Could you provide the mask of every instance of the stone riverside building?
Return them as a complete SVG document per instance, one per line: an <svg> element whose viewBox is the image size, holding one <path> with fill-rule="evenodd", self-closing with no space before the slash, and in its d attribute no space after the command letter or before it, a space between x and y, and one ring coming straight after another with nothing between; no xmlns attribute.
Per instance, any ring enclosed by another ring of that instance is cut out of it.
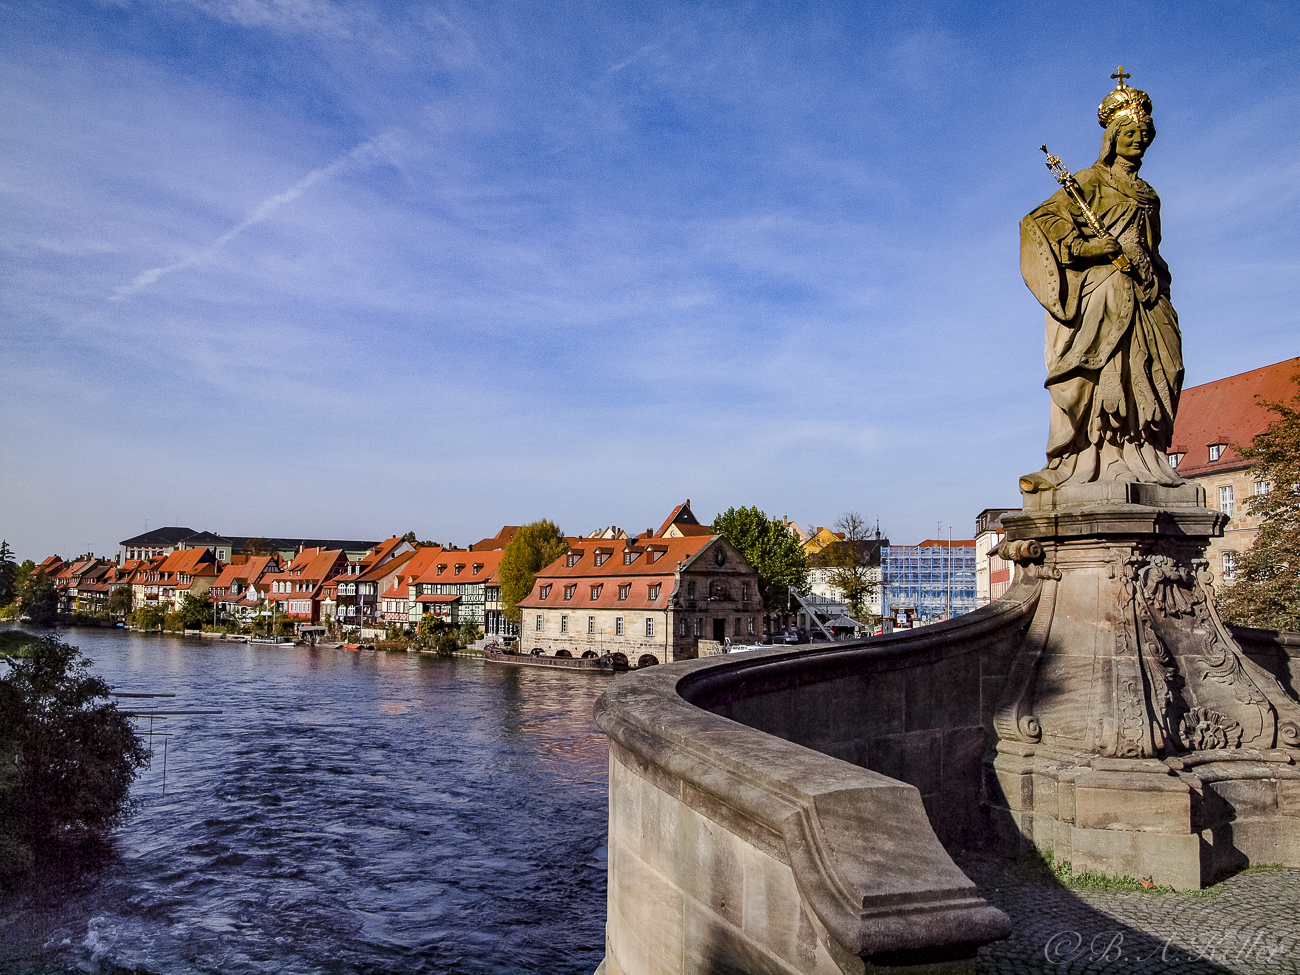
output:
<svg viewBox="0 0 1300 975"><path fill-rule="evenodd" d="M699 656L700 640L751 643L761 639L762 609L757 573L723 536L706 534L666 537L571 540L568 552L539 573L531 593L519 604L521 618L520 648L525 651L536 648L548 655L580 657L622 652L630 664L662 663Z"/></svg>
<svg viewBox="0 0 1300 975"><path fill-rule="evenodd" d="M1264 406L1264 402L1289 402L1297 391L1290 379L1300 372L1300 356L1182 391L1168 458L1179 474L1205 487L1207 507L1220 509L1230 519L1221 538L1211 539L1207 553L1213 572L1228 586L1235 580L1237 557L1251 547L1259 527L1259 518L1249 513L1245 502L1251 497L1271 490L1273 486L1255 477L1252 464L1240 456L1237 446L1245 446L1279 417Z"/></svg>

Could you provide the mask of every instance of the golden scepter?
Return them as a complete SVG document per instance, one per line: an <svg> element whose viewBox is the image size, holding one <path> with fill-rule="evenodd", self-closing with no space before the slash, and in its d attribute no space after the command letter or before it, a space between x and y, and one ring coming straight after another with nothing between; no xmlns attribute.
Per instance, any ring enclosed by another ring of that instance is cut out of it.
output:
<svg viewBox="0 0 1300 975"><path fill-rule="evenodd" d="M1046 165L1053 176L1082 211L1085 219L1098 238L1105 240L1115 238L1105 230L1097 216L1084 199L1081 188L1073 175L1064 167L1060 158L1050 153L1045 145L1040 147L1047 157ZM1131 266L1127 258L1122 253L1110 259L1112 264L1122 272L1127 272Z"/></svg>

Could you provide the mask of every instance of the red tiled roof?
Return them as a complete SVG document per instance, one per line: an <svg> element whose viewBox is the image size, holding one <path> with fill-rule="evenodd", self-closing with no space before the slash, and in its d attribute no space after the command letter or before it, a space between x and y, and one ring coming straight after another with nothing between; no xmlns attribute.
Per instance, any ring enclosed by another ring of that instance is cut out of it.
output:
<svg viewBox="0 0 1300 975"><path fill-rule="evenodd" d="M215 564L215 560L210 550L205 548L178 550L168 555L159 567L160 572L182 573L188 575L218 575L218 570Z"/></svg>
<svg viewBox="0 0 1300 975"><path fill-rule="evenodd" d="M700 524L690 508L690 501L688 498L685 502L675 507L661 526L656 537L662 537L669 527L675 524L686 534L684 526L696 526Z"/></svg>
<svg viewBox="0 0 1300 975"><path fill-rule="evenodd" d="M398 572L417 554L413 551L397 555L382 564L374 565L359 576L354 577L356 581L379 581L391 573ZM401 541L400 537L397 541Z"/></svg>
<svg viewBox="0 0 1300 975"><path fill-rule="evenodd" d="M672 594L679 562L684 567L721 536L691 536L682 538L626 539L587 539L538 573L533 589L519 605L534 608L562 606L601 608L624 606L631 608L663 608ZM573 599L563 600L564 587L576 585ZM626 585L632 587L625 601L618 598L619 588ZM648 589L657 583L661 587L655 600L650 600ZM548 584L552 586L547 600L540 599L541 588ZM602 585L597 600L591 598L591 585ZM625 564L625 554L628 550L635 556L630 564ZM599 552L607 555L599 566L594 563ZM661 552L652 564L649 560L649 551ZM572 566L567 563L571 555L579 556Z"/></svg>
<svg viewBox="0 0 1300 975"><path fill-rule="evenodd" d="M1249 465L1233 445L1247 446L1254 436L1264 431L1278 417L1264 406L1264 402L1290 401L1297 391L1290 379L1300 373L1300 356L1247 372L1183 390L1176 417L1170 453L1184 453L1177 469L1181 476L1200 476L1222 471L1232 471ZM1218 462L1209 461L1209 445L1227 444Z"/></svg>
<svg viewBox="0 0 1300 975"><path fill-rule="evenodd" d="M469 550L477 552L486 551L503 550L515 536L521 526L504 526L495 537L485 538L469 546Z"/></svg>
<svg viewBox="0 0 1300 975"><path fill-rule="evenodd" d="M455 583L460 584L485 583L495 573L504 554L503 550L480 551L456 550L443 550L430 562L416 579L416 583ZM461 571L457 573L456 566L461 566Z"/></svg>

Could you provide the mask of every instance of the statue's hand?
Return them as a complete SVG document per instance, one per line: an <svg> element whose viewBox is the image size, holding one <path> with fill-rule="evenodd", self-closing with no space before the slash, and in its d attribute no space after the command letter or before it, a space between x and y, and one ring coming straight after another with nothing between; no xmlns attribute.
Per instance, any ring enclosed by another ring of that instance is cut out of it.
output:
<svg viewBox="0 0 1300 975"><path fill-rule="evenodd" d="M1113 259L1123 253L1122 247L1118 240L1111 237L1079 243L1074 250L1079 256L1090 259L1097 258Z"/></svg>

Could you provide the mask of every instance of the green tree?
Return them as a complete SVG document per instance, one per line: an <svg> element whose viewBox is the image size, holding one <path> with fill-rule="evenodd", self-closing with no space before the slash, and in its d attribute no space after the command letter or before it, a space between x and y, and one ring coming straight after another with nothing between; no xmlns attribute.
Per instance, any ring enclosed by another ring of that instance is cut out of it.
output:
<svg viewBox="0 0 1300 975"><path fill-rule="evenodd" d="M187 592L182 598L181 604L175 614L179 629L189 629L200 628L206 622L211 622L213 615L213 605L207 595L197 596Z"/></svg>
<svg viewBox="0 0 1300 975"><path fill-rule="evenodd" d="M269 540L263 537L252 537L245 540L242 549L242 554L249 556L269 555L274 554L274 550Z"/></svg>
<svg viewBox="0 0 1300 975"><path fill-rule="evenodd" d="M58 595L54 584L43 571L35 570L28 576L21 594L22 613L37 625L52 625L57 617Z"/></svg>
<svg viewBox="0 0 1300 975"><path fill-rule="evenodd" d="M108 604L108 608L110 616L125 617L132 611L133 597L131 586L123 585L112 590Z"/></svg>
<svg viewBox="0 0 1300 975"><path fill-rule="evenodd" d="M562 531L551 520L540 520L521 527L503 552L500 564L501 596L506 618L517 623L520 619L519 602L527 596L532 589L538 572L567 552L568 546Z"/></svg>
<svg viewBox="0 0 1300 975"><path fill-rule="evenodd" d="M10 669L0 680L0 858L0 871L20 869L30 860L32 848L46 848L50 842L68 834L100 834L121 821L130 810L129 786L147 759L147 751L128 720L111 700L106 682L88 673L88 662L75 647L46 636L28 645L22 659L9 658Z"/></svg>
<svg viewBox="0 0 1300 975"><path fill-rule="evenodd" d="M145 605L135 609L131 615L133 627L143 630L161 629L165 620L165 611L157 605Z"/></svg>
<svg viewBox="0 0 1300 975"><path fill-rule="evenodd" d="M829 570L828 583L840 591L854 619L865 622L870 614L869 604L879 585L873 568L878 565L878 558L873 560L873 538L867 524L857 512L850 511L835 522L835 531L845 537L828 545L813 558Z"/></svg>
<svg viewBox="0 0 1300 975"><path fill-rule="evenodd" d="M1238 557L1236 582L1222 588L1219 603L1224 618L1236 624L1281 630L1300 630L1300 374L1292 379L1299 390L1289 403L1269 403L1265 405L1278 417L1247 446L1238 448L1243 457L1256 463L1252 475L1257 482L1267 482L1272 489L1247 499L1248 511L1262 519L1252 548Z"/></svg>
<svg viewBox="0 0 1300 975"><path fill-rule="evenodd" d="M31 575L36 569L36 565L32 560L28 559L22 562L16 569L14 577L14 591L15 595L20 597L27 582Z"/></svg>
<svg viewBox="0 0 1300 975"><path fill-rule="evenodd" d="M788 590L802 591L806 589L808 568L806 556L798 540L782 522L751 506L738 508L733 507L715 517L712 526L713 531L724 536L757 572L764 607L769 613L786 609Z"/></svg>
<svg viewBox="0 0 1300 975"><path fill-rule="evenodd" d="M16 586L16 579L18 567L13 557L12 551L7 544L7 540L0 540L0 606L4 606L14 601L18 593Z"/></svg>

